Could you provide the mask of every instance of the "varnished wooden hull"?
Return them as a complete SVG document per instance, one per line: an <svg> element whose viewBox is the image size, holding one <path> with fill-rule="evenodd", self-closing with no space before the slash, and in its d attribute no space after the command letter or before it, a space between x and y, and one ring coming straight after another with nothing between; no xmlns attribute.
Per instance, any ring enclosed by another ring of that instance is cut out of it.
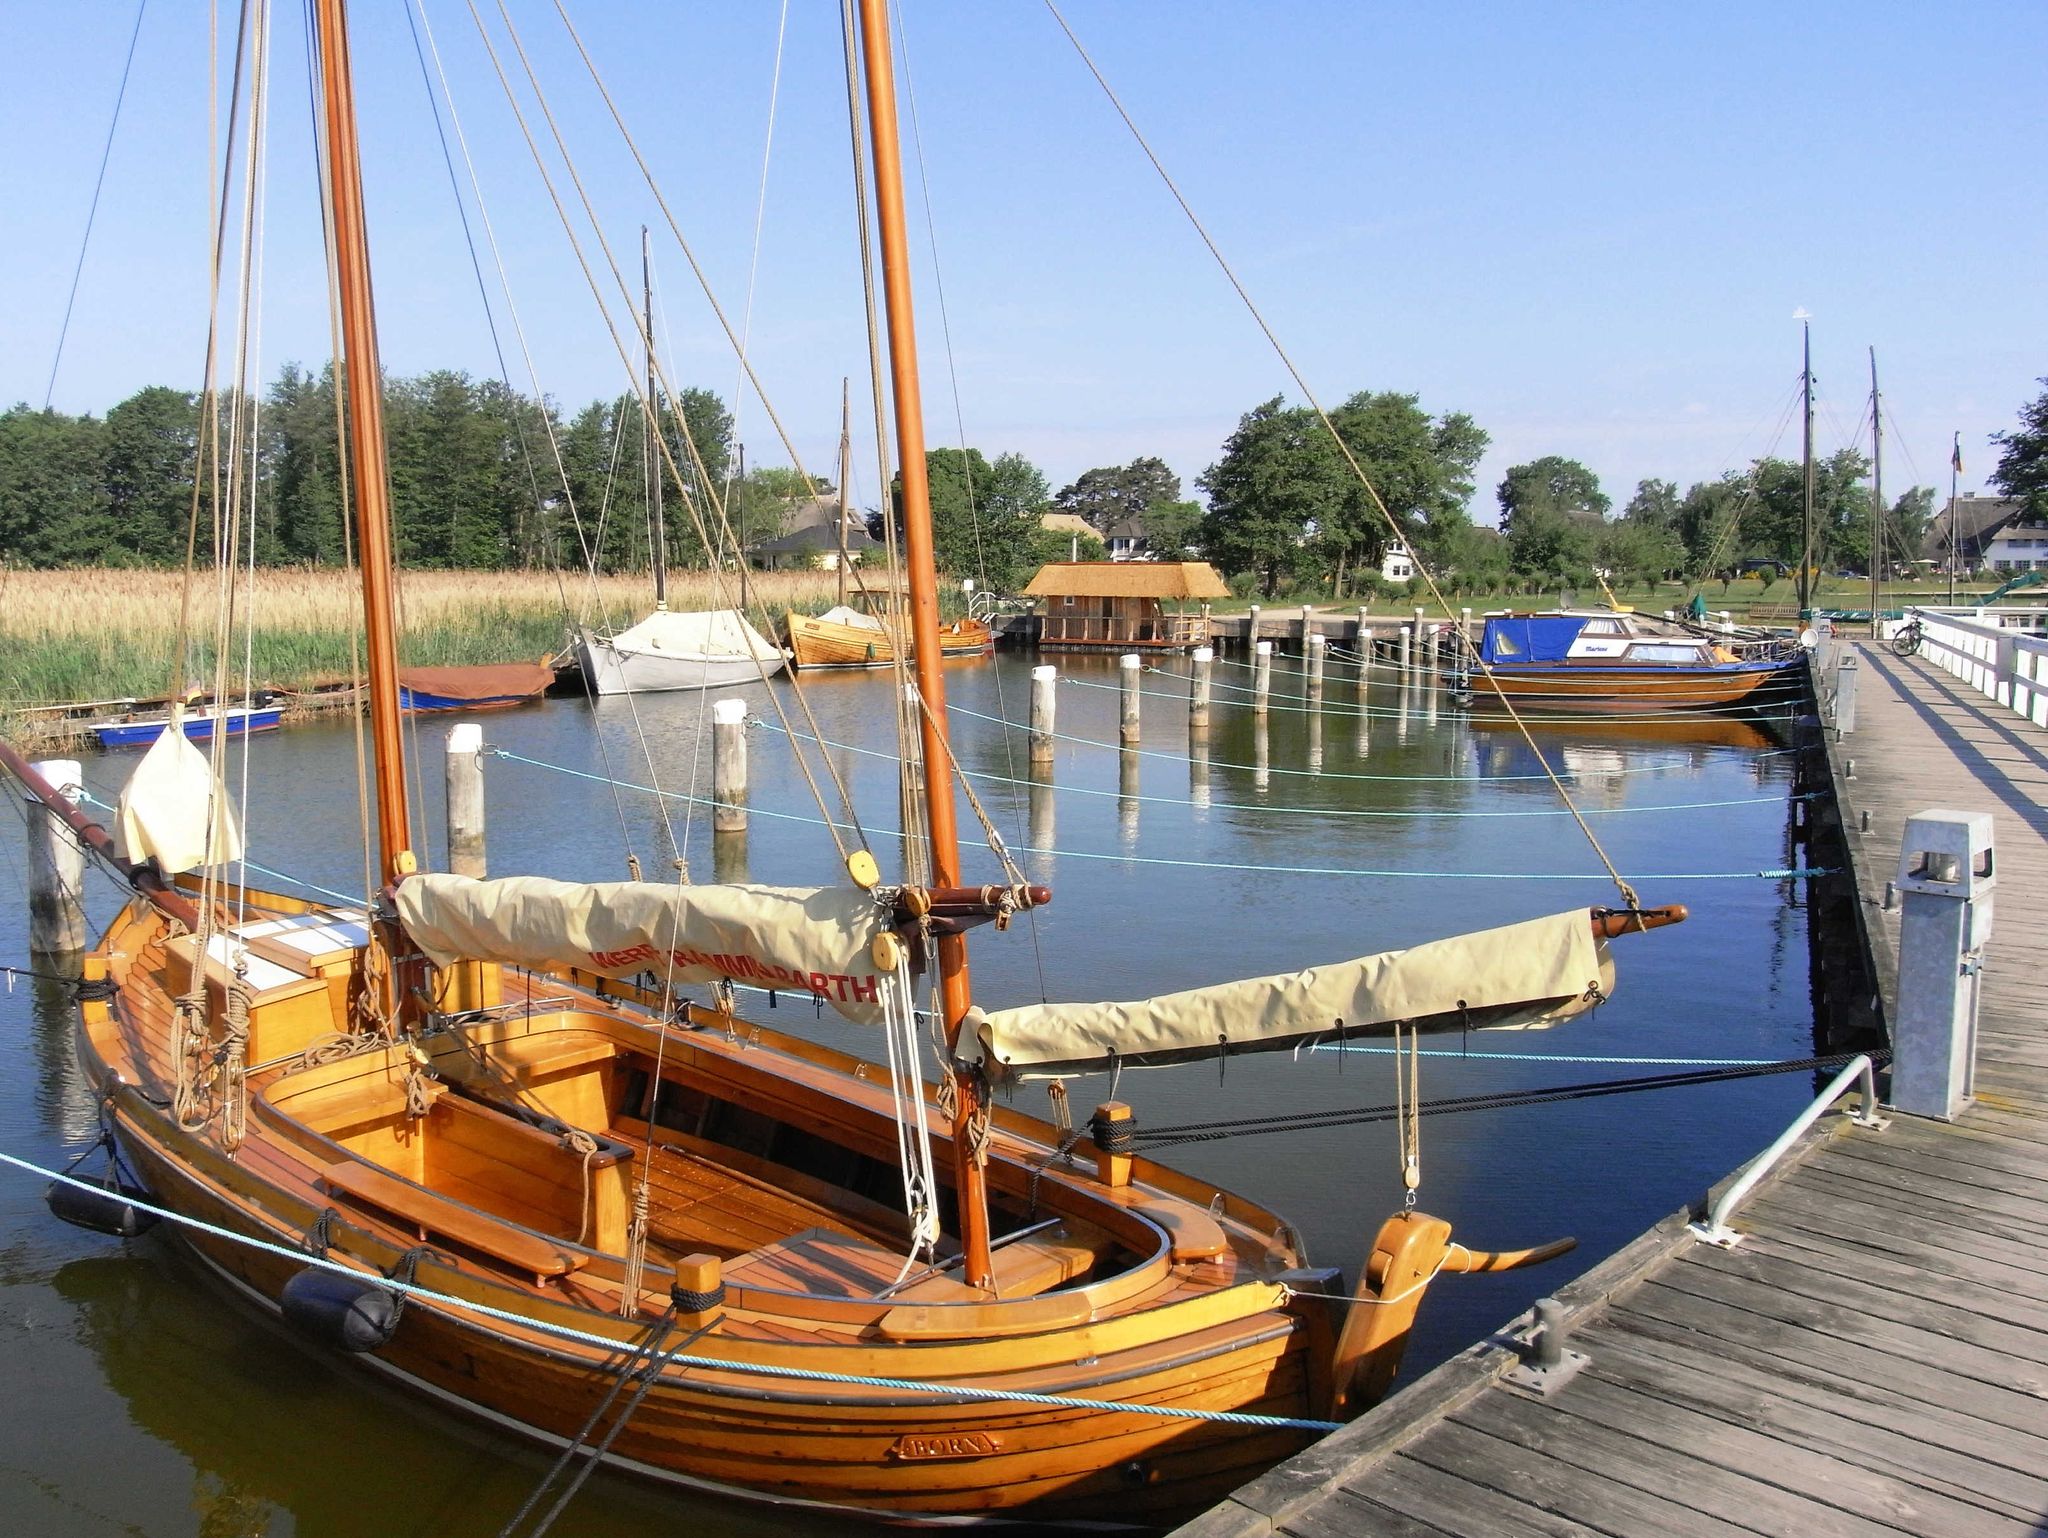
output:
<svg viewBox="0 0 2048 1538"><path fill-rule="evenodd" d="M875 630L793 613L788 616L789 642L793 665L799 669L844 668L875 668L893 665L896 659L896 636L890 628ZM992 648L992 633L987 625L975 620L960 620L941 628L941 656L947 661L987 656Z"/></svg>
<svg viewBox="0 0 2048 1538"><path fill-rule="evenodd" d="M1295 1262L1270 1215L1238 1203L1225 1218L1227 1254L1184 1261L1147 1206L1204 1214L1208 1190L1138 1160L1134 1184L1118 1193L1058 1164L1032 1175L1058 1138L1052 1127L1001 1111L990 1182L1019 1209L1030 1185L1067 1233L1108 1233L1103 1274L995 1305L793 1291L760 1257L765 1233L804 1221L801 1203L822 1201L808 1175L765 1186L762 1160L707 1161L690 1135L615 1114L605 1136L659 1140L655 1224L723 1200L730 1211L662 1242L750 1252L727 1256L725 1309L661 1377L612 1444L610 1459L632 1472L762 1499L904 1519L988 1516L1159 1525L1194 1513L1311 1438L1298 1430L1223 1426L1139 1412L965 1400L918 1390L954 1383L1114 1402L1310 1417L1327 1391L1326 1326L1267 1277ZM571 1257L573 1270L542 1280L394 1209L360 1202L322 1176L388 1148L383 1167L471 1203L513 1202L509 1158L463 1168L440 1161L440 1110L507 1085L524 1086L533 1107L601 1107L624 1083L578 1077L590 1065L651 1065L655 1028L593 999L434 1048L446 1089L427 1118L377 1120L387 1105L403 1118L405 1058L392 1049L257 1076L245 1140L230 1158L214 1124L181 1130L162 1107L172 988L159 920L131 910L94 955L120 985L113 1002L83 1005L82 1062L111 1103L122 1147L169 1209L293 1253L277 1254L190 1229L182 1235L252 1302L271 1308L302 1263L295 1252L321 1210L336 1210L332 1253L374 1279L425 1239L418 1285L511 1314L510 1322L424 1298L409 1304L394 1340L360 1361L444 1404L543 1443L573 1437L611 1385L620 1348L659 1317L659 1289L621 1320L616 1256L576 1244L574 1157L560 1167L567 1207L508 1237ZM835 1138L850 1160L887 1152L886 1078L819 1048L704 1030L670 1034L661 1084L757 1115L778 1104L809 1135ZM887 1212L847 1197L846 1243L859 1260L887 1269ZM703 1173L733 1182L724 1196L674 1185ZM588 1339L550 1336L540 1322L564 1324ZM864 1380L815 1382L806 1370Z"/></svg>
<svg viewBox="0 0 2048 1538"><path fill-rule="evenodd" d="M1789 676L1781 665L1742 663L1709 668L1606 667L1595 664L1495 664L1489 670L1472 672L1469 685L1475 710L1503 695L1516 705L1533 701L1554 712L1580 707L1592 714L1727 708L1756 702L1760 695L1774 692Z"/></svg>

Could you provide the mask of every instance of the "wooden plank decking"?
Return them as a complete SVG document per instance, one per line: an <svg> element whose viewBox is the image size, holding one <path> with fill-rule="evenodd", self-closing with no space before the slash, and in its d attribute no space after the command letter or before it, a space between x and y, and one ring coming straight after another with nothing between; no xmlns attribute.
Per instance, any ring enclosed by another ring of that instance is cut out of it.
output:
<svg viewBox="0 0 2048 1538"><path fill-rule="evenodd" d="M1998 879L1983 995L1977 1104L1953 1125L1896 1116L1881 1133L1826 1118L1734 1221L1749 1236L1732 1251L1691 1240L1680 1213L1559 1292L1574 1319L1570 1344L1591 1362L1546 1400L1499 1381L1519 1357L1503 1338L1477 1345L1180 1531L1205 1538L1260 1534L1494 1535L1992 1535L2048 1533L2048 1012L2039 921L2048 891L2048 733L1978 697L1928 663L1863 650L1856 731L1830 749L1844 825L1870 812L1871 832L1849 836L1887 1010L1894 981L1897 915L1881 908L1906 815L1933 807L1994 813Z"/></svg>

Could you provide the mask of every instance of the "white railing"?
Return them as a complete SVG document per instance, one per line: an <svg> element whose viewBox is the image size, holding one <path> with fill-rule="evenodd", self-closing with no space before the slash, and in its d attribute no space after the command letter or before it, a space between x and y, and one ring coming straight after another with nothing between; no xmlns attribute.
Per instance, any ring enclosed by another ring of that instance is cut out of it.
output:
<svg viewBox="0 0 2048 1538"><path fill-rule="evenodd" d="M2042 726L2048 726L2048 638L2038 633L2045 612L2037 609L1955 610L1915 607L1908 610L1908 617L1919 621L1922 631L1921 654L1983 695Z"/></svg>
<svg viewBox="0 0 2048 1538"><path fill-rule="evenodd" d="M1796 1120L1772 1144L1745 1167L1741 1175L1726 1189L1705 1220L1689 1225L1689 1231L1700 1240L1731 1249L1743 1236L1728 1227L1728 1221L1762 1180L1816 1121L1830 1110L1854 1082L1859 1082L1860 1106L1849 1118L1854 1124L1869 1130L1882 1130L1889 1122L1879 1114L1873 1063L1867 1055L1859 1055L1850 1061Z"/></svg>

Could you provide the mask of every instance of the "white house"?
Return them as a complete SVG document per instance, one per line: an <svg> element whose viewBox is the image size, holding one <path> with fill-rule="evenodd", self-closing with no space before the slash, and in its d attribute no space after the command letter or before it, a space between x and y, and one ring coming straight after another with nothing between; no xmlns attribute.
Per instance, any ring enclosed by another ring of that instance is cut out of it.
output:
<svg viewBox="0 0 2048 1538"><path fill-rule="evenodd" d="M1388 547L1383 557L1381 568L1381 577L1388 582L1406 582L1415 575L1415 565L1412 555L1403 543L1396 541Z"/></svg>

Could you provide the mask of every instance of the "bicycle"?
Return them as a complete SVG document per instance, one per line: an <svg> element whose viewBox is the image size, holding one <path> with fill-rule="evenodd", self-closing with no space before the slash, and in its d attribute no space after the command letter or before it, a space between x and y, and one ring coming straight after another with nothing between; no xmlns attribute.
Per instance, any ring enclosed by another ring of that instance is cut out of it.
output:
<svg viewBox="0 0 2048 1538"><path fill-rule="evenodd" d="M1916 619L1910 621L1891 637L1889 644L1891 651L1896 655L1903 658L1915 655L1920 647L1922 639L1921 623Z"/></svg>

